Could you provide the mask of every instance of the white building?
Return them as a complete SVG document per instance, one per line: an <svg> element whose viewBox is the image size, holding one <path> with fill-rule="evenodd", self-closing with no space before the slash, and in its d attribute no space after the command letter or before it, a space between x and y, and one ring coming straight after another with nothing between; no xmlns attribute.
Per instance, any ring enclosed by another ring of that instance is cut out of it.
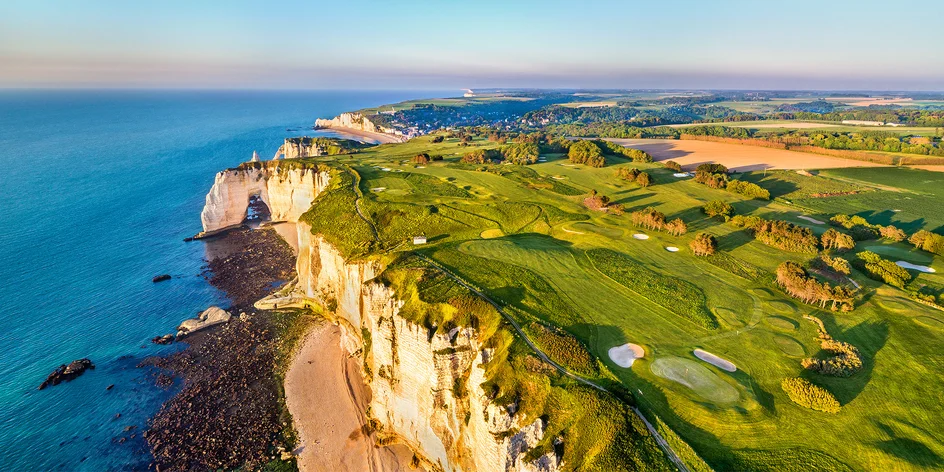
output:
<svg viewBox="0 0 944 472"><path fill-rule="evenodd" d="M422 245L427 243L427 238L424 236L414 236L413 239L413 244L416 245Z"/></svg>

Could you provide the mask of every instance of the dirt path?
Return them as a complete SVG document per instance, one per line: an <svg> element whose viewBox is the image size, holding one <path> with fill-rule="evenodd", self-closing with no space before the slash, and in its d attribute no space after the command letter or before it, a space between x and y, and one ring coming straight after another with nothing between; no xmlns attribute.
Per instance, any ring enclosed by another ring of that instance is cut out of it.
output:
<svg viewBox="0 0 944 472"><path fill-rule="evenodd" d="M338 326L325 322L316 326L308 333L299 352L294 358L285 378L286 401L299 434L299 445L297 449L299 469L304 472L387 472L415 470L409 467L412 454L403 444L376 448L373 433L365 434L366 419L364 413L369 402L369 390L360 376L358 356L349 357L340 344L341 331Z"/></svg>

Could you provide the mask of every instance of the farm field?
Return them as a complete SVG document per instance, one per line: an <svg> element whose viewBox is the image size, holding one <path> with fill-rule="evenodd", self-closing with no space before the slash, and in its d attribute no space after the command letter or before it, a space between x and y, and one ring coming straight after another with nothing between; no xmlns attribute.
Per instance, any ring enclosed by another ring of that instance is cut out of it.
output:
<svg viewBox="0 0 944 472"><path fill-rule="evenodd" d="M669 125L675 128L682 128L694 126L721 126L753 129L772 132L783 132L793 130L803 130L807 131L820 130L827 132L856 132L881 131L904 135L935 136L940 134L942 128L905 126L894 127L888 126L845 125L840 123L788 120L761 120L756 121L709 123L695 123L675 125Z"/></svg>
<svg viewBox="0 0 944 472"><path fill-rule="evenodd" d="M537 322L559 327L577 339L604 366L597 378L620 384L633 394L642 410L660 418L716 470L929 470L944 467L944 406L933 393L944 388L944 365L939 354L944 347L944 313L911 300L905 292L873 280L853 269L852 276L866 294L851 313L830 313L787 296L771 281L778 264L787 260L804 263L813 256L776 250L700 210L708 200L724 200L738 213L789 221L820 234L830 228L798 217L808 215L824 220L849 206L839 198L861 197L861 206L880 211L901 195L924 198L921 210L913 204L887 217L910 232L942 225L930 213L942 175L897 168L827 169L809 177L789 171L749 172L742 176L771 190L774 201L750 200L677 177L658 163L636 163L613 157L603 169L572 163L560 154L545 155L546 161L527 166L461 164L458 157L470 150L499 146L479 138L466 148L453 138L437 144L424 136L403 144L380 145L355 155L332 157L361 175L362 206L394 253L415 250L478 286L510 311L522 325ZM619 140L653 154L657 161L673 159L689 168L710 160L746 170L772 167L809 169L869 164L771 149L697 141ZM862 355L863 369L847 379L803 371L801 358L822 355L815 325L802 317L811 313L822 319L831 335L858 348ZM780 386L783 379L801 376L832 391L843 408L835 415L805 409L791 402ZM919 282L944 286L944 259L900 243L869 241L859 248L939 269L937 273L916 275ZM628 213L648 207L685 221L689 233L679 236L634 227ZM581 203L591 189L625 206L625 216L590 210ZM628 368L618 367L608 356L609 349L629 343L642 347L645 354ZM694 257L688 244L702 231L717 236L720 256ZM646 189L615 178L615 170L632 166L650 174L654 183ZM698 348L735 364L734 373L719 368L693 355ZM430 244L417 247L397 243L420 231L428 237ZM410 160L421 151L445 159L418 166ZM839 197L814 198L815 193L859 191ZM703 313L718 326L713 329L696 316Z"/></svg>
<svg viewBox="0 0 944 472"><path fill-rule="evenodd" d="M709 162L720 163L735 171L747 171L769 169L818 169L848 167L876 167L880 164L784 150L744 145L692 140L626 139L607 139L622 145L641 149L651 154L656 161L672 160L682 165L684 170L692 170L700 164Z"/></svg>

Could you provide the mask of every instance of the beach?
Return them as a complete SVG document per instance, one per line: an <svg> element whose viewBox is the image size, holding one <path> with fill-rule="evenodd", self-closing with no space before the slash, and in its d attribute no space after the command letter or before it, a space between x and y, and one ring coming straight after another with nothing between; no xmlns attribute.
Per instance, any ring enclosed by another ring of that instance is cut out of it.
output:
<svg viewBox="0 0 944 472"><path fill-rule="evenodd" d="M319 322L307 335L291 363L285 378L285 390L286 402L299 436L296 451L299 469L304 472L330 471L335 472L386 472L413 470L409 465L414 454L404 445L376 446L374 434L368 427L365 414L370 398L370 391L360 375L360 356L350 356L341 346L341 328L328 322Z"/></svg>
<svg viewBox="0 0 944 472"><path fill-rule="evenodd" d="M405 138L385 133L372 132L364 131L352 128L342 127L325 127L323 126L316 129L331 131L340 135L343 137L370 143L384 144L404 142Z"/></svg>

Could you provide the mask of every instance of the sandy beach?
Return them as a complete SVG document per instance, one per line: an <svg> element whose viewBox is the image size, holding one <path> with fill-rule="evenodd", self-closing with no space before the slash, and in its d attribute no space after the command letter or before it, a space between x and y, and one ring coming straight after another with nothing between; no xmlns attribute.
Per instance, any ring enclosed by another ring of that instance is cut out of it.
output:
<svg viewBox="0 0 944 472"><path fill-rule="evenodd" d="M299 444L297 450L299 469L304 472L386 472L415 470L409 464L414 454L404 445L376 446L373 432L365 436L363 427L366 423L364 412L369 402L370 391L360 376L360 360L357 356L351 357L340 347L341 329L333 324L322 322L312 328L292 362L285 379L286 401L299 435Z"/></svg>
<svg viewBox="0 0 944 472"><path fill-rule="evenodd" d="M318 130L328 130L343 135L347 135L356 140L370 142L368 143L386 144L403 142L405 138L389 134L363 131L351 128L341 127L319 127Z"/></svg>

